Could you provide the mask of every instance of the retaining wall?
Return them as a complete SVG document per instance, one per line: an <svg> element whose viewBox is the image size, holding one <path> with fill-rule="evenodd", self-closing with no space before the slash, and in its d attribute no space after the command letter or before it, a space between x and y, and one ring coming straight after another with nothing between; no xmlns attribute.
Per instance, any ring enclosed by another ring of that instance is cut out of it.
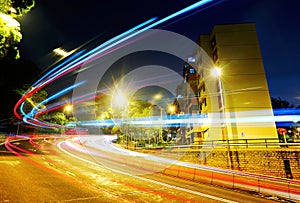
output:
<svg viewBox="0 0 300 203"><path fill-rule="evenodd" d="M210 166L220 168L230 168L234 170L252 173L256 173L271 176L292 179L296 179L300 180L300 150L291 148L277 149L251 149L231 149L229 158L228 153L225 149L215 149L212 151L190 149L183 155L181 160L202 165Z"/></svg>

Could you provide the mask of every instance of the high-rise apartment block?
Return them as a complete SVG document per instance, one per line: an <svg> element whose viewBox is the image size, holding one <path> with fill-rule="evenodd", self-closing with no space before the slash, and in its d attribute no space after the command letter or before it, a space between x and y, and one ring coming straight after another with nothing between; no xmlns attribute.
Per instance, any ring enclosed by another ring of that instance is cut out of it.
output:
<svg viewBox="0 0 300 203"><path fill-rule="evenodd" d="M204 35L200 35L198 43L202 51L196 51L188 59L187 63L183 68L183 73L184 81L177 88L178 101L182 112L191 114L208 115L216 113L221 114L222 132L219 138L221 140L239 140L246 139L250 142L252 139L269 138L278 138L271 103L265 72L258 39L254 22L244 24L215 25L210 34ZM200 143L207 138L212 121L209 123L200 123L187 129L185 133L187 138L196 144ZM212 84L207 84L212 73L217 66L220 73ZM205 57L210 59L211 63L204 63ZM207 87L212 85L215 87Z"/></svg>

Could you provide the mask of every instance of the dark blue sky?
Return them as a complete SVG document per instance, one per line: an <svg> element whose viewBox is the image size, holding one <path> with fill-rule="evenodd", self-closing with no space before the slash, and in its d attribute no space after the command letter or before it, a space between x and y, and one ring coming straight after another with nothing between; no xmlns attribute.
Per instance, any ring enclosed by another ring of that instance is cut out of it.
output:
<svg viewBox="0 0 300 203"><path fill-rule="evenodd" d="M23 17L21 22L23 37L21 51L22 56L32 60L38 64L51 58L51 51L55 48L62 46L64 47L75 48L95 37L103 41L123 32L130 28L155 16L162 18L196 2L195 0L164 0L140 1L136 0L124 1L110 1L88 0L83 1L75 0L36 0L36 6L30 13ZM252 22L256 23L257 32L259 40L269 88L272 97L280 97L298 105L300 104L300 69L298 59L300 59L300 52L297 47L300 47L300 16L298 13L299 8L297 1L273 0L224 0L217 5L192 15L184 15L185 18L181 19L177 18L175 22L162 28L187 36L196 42L199 35L209 33L215 24L222 24Z"/></svg>

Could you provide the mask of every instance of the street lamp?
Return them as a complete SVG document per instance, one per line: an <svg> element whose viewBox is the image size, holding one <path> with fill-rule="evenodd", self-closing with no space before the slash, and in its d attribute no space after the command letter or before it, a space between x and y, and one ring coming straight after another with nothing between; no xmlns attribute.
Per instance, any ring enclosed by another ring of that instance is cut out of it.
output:
<svg viewBox="0 0 300 203"><path fill-rule="evenodd" d="M154 104L159 108L159 117L160 115L159 122L160 120L159 134L158 141L156 138L156 140L158 144L160 139L161 142L163 139L163 125L162 127L163 121L163 108L159 105ZM162 93L158 93L154 95L152 99L154 100L151 100L155 103L157 103L161 102L162 98L163 98L163 94Z"/></svg>
<svg viewBox="0 0 300 203"><path fill-rule="evenodd" d="M222 119L222 126L223 128L226 124L225 113L225 106L224 101L223 88L221 80L221 75L222 73L220 68L219 67L215 67L212 71L213 78L214 77L218 79L218 89L220 96L220 102L219 104L222 111L221 117ZM227 137L228 139L228 136Z"/></svg>
<svg viewBox="0 0 300 203"><path fill-rule="evenodd" d="M168 109L171 114L173 114L175 112L176 108L174 105L170 105Z"/></svg>
<svg viewBox="0 0 300 203"><path fill-rule="evenodd" d="M229 168L232 168L232 159L230 151L230 147L228 134L226 131L226 123L225 106L224 97L223 88L221 80L221 76L222 72L220 68L218 67L214 67L212 71L212 76L218 79L218 91L220 95L220 98L219 105L221 109L221 122L223 139L223 141L225 137L226 141L227 150L228 164Z"/></svg>
<svg viewBox="0 0 300 203"><path fill-rule="evenodd" d="M111 102L112 112L113 117L117 117L116 121L119 128L126 138L126 144L127 150L129 147L129 128L128 124L126 127L126 122L128 115L128 106L129 102L126 96L122 92L121 90L116 88L113 94ZM130 141L132 139L130 134Z"/></svg>
<svg viewBox="0 0 300 203"><path fill-rule="evenodd" d="M71 104L67 104L64 108L65 112L69 113L73 110L73 106Z"/></svg>
<svg viewBox="0 0 300 203"><path fill-rule="evenodd" d="M117 93L114 96L113 94L112 105L113 103L112 107L117 107L122 109L122 110L127 108L128 102L127 98L126 97L123 93L119 92L115 92Z"/></svg>

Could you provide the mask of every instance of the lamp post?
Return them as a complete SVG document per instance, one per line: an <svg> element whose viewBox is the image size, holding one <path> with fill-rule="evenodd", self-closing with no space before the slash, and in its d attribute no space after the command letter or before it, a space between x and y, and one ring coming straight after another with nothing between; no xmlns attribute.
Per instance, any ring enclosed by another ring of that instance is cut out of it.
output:
<svg viewBox="0 0 300 203"><path fill-rule="evenodd" d="M126 136L126 144L127 150L129 147L129 127L130 126L126 126L126 120L128 119L126 114L127 114L129 102L127 98L123 92L122 94L122 91L118 89L116 89L112 97L111 106L112 104L113 112L115 111L117 115L115 116L118 117L119 117L118 122L119 122L119 126L123 132L123 135ZM131 140L131 134L130 136L130 142ZM127 129L125 128L127 127ZM121 127L122 126L124 127Z"/></svg>
<svg viewBox="0 0 300 203"><path fill-rule="evenodd" d="M172 119L172 115L176 113L176 107L173 103L172 105L169 105L168 108L168 112L170 117L169 118L171 121ZM172 134L173 136L174 126L173 120L169 125L170 135L171 133L171 139L173 139ZM176 135L176 143L177 141L177 132L175 133ZM181 133L180 135L180 141L181 139ZM177 130L176 127L175 130Z"/></svg>
<svg viewBox="0 0 300 203"><path fill-rule="evenodd" d="M163 109L160 107L159 106L160 118L160 122L159 133L158 144L160 140L162 143L163 137L163 129L162 125L163 121L163 111L162 113Z"/></svg>
<svg viewBox="0 0 300 203"><path fill-rule="evenodd" d="M224 138L226 139L227 157L228 163L228 167L232 169L232 160L230 148L229 137L227 132L226 134L226 127L227 127L226 123L225 106L224 97L223 88L221 80L221 69L217 67L215 67L212 72L213 76L217 78L218 80L218 88L220 96L221 112L221 121L223 140Z"/></svg>
<svg viewBox="0 0 300 203"><path fill-rule="evenodd" d="M152 99L152 103L153 101L155 104L159 109L159 114L160 118L159 119L160 123L159 130L158 134L159 134L158 140L156 140L157 142L158 143L164 139L162 139L163 129L163 125L162 127L163 119L163 108L159 105L156 104L162 101L160 100L163 98L163 94L162 93L158 93L154 95Z"/></svg>
<svg viewBox="0 0 300 203"><path fill-rule="evenodd" d="M64 110L68 113L70 113L72 111L73 107L71 104L67 104L64 108Z"/></svg>

